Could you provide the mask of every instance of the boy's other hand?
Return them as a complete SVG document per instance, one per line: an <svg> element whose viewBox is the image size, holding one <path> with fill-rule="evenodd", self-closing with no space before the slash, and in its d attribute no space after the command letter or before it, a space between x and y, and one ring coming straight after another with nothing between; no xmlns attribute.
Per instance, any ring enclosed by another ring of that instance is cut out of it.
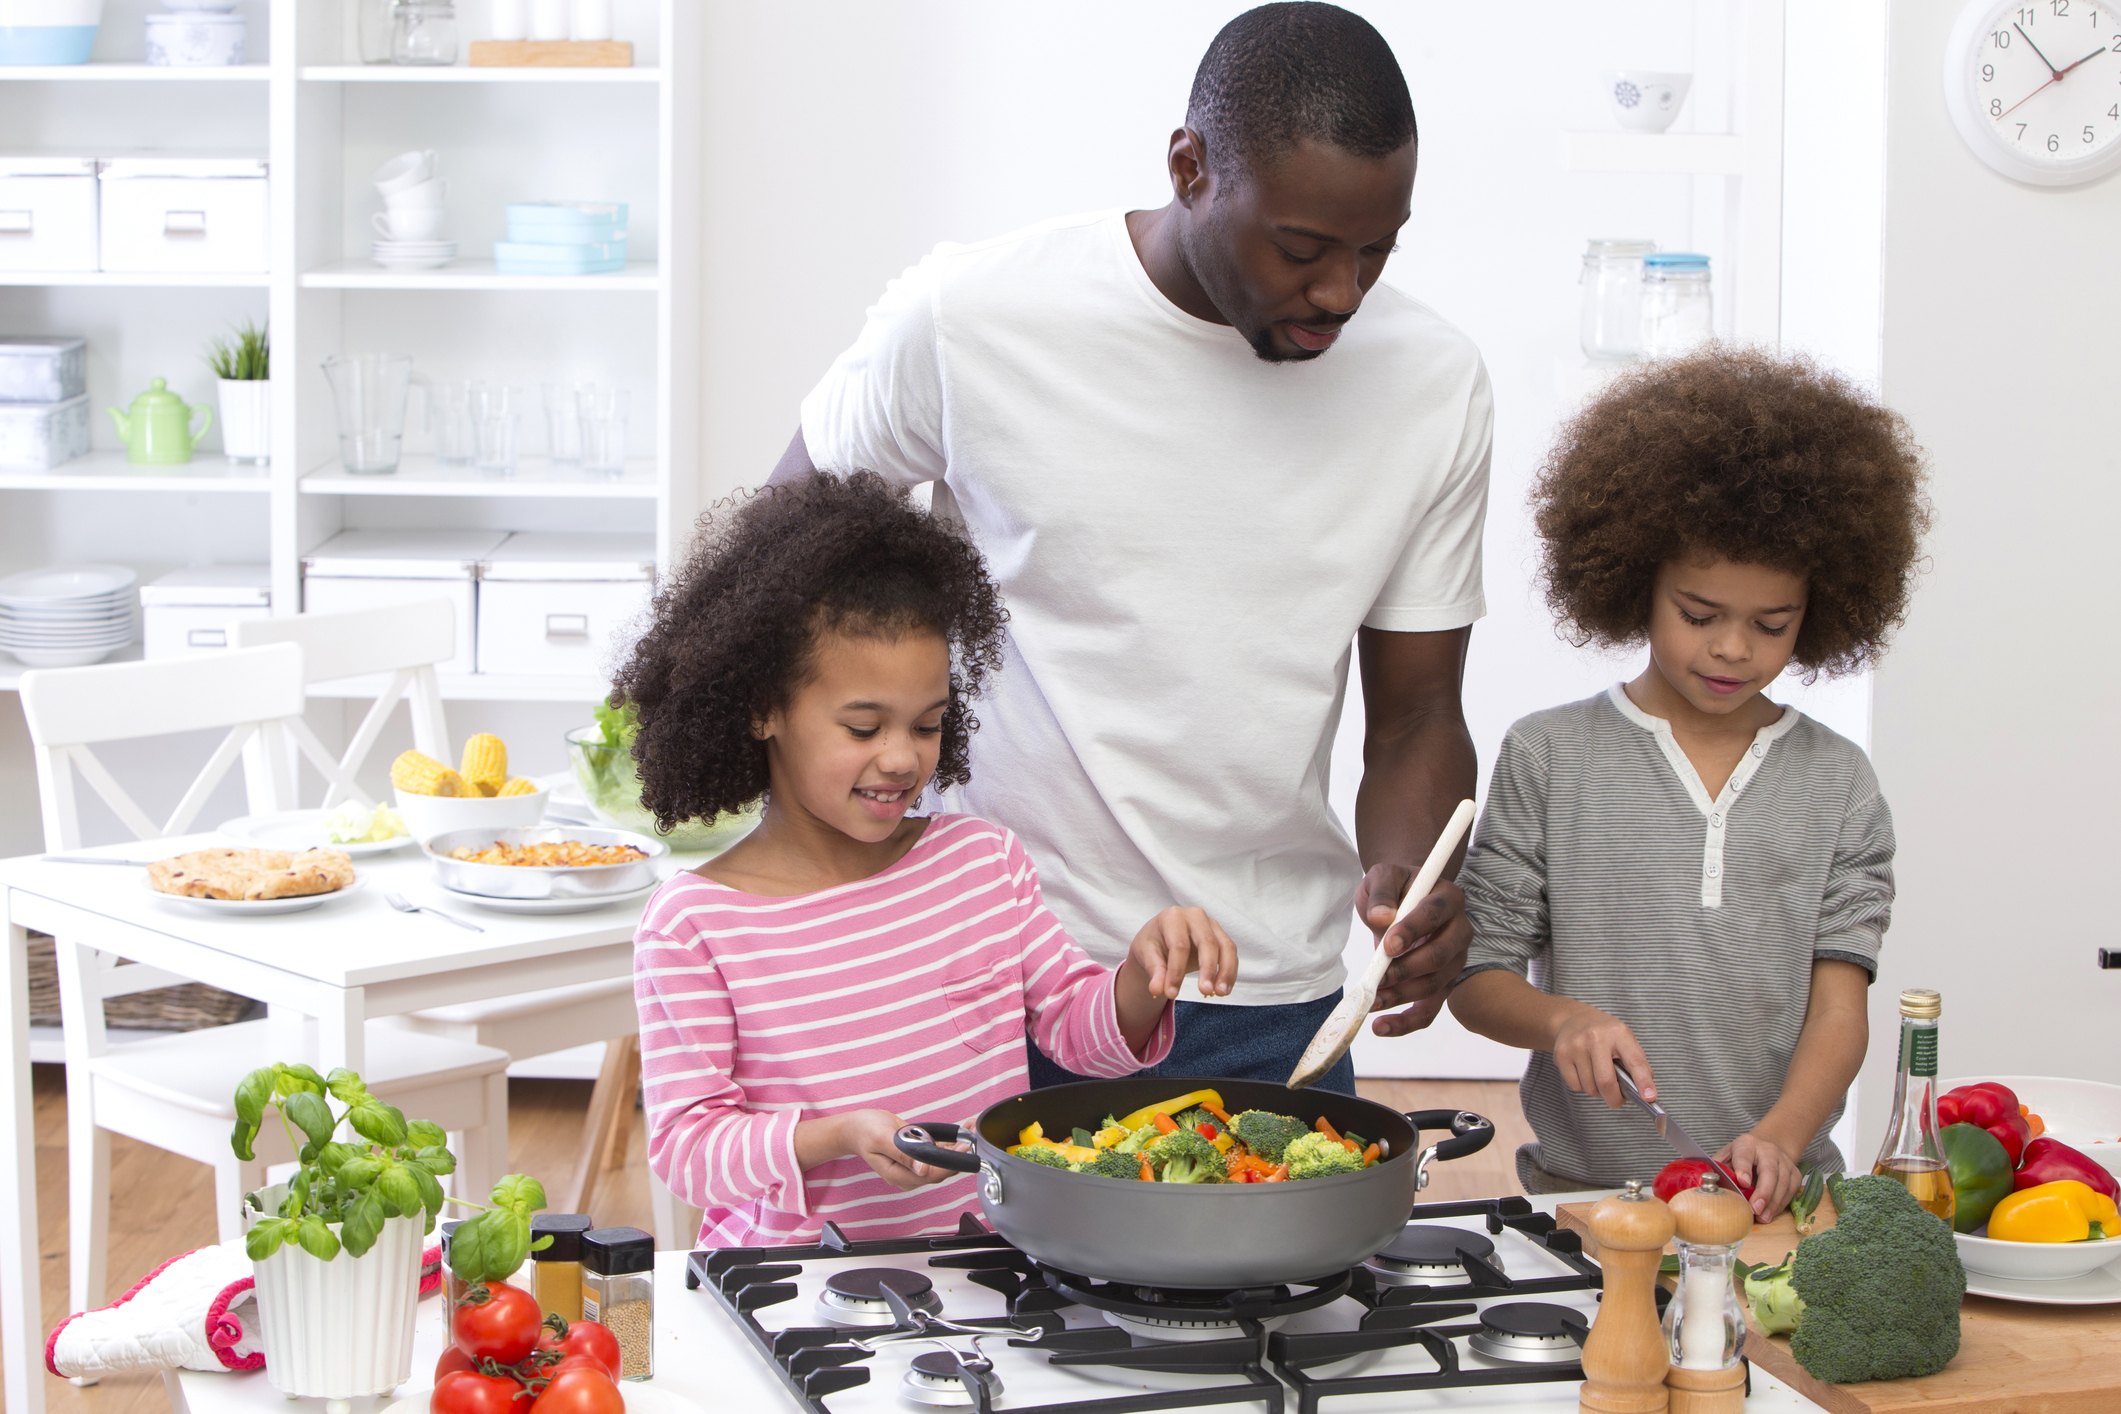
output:
<svg viewBox="0 0 2121 1414"><path fill-rule="evenodd" d="M1803 1179L1796 1160L1777 1144L1752 1131L1739 1136L1715 1155L1716 1160L1727 1167L1736 1178L1753 1186L1752 1205L1756 1223L1767 1223L1783 1211L1802 1185Z"/></svg>
<svg viewBox="0 0 2121 1414"><path fill-rule="evenodd" d="M1380 1036L1402 1036L1427 1027L1441 1011L1453 981L1463 969L1472 934L1459 885L1447 880L1438 882L1406 918L1394 924L1393 917L1416 871L1403 863L1373 865L1357 889L1356 906L1358 914L1393 959L1379 987L1372 1011L1402 1010L1376 1017L1371 1029Z"/></svg>
<svg viewBox="0 0 2121 1414"><path fill-rule="evenodd" d="M914 1161L898 1150L894 1142L896 1134L905 1122L888 1110L867 1109L834 1116L840 1127L840 1139L845 1151L864 1160L877 1174L896 1189L907 1191L960 1175L951 1170ZM970 1147L962 1142L944 1146L965 1152Z"/></svg>
<svg viewBox="0 0 2121 1414"><path fill-rule="evenodd" d="M1138 932L1130 948L1130 959L1142 969L1151 996L1165 1000L1178 1000L1184 977L1197 970L1199 991L1202 996L1227 996L1237 976L1236 946L1222 928L1200 908L1169 907L1155 916Z"/></svg>
<svg viewBox="0 0 2121 1414"><path fill-rule="evenodd" d="M1625 1066L1645 1099L1655 1101L1656 1091L1651 1065L1630 1028L1616 1018L1586 1004L1576 1008L1558 1025L1551 1050L1559 1073L1568 1088L1579 1093L1599 1095L1612 1110L1628 1103L1616 1075L1615 1060Z"/></svg>

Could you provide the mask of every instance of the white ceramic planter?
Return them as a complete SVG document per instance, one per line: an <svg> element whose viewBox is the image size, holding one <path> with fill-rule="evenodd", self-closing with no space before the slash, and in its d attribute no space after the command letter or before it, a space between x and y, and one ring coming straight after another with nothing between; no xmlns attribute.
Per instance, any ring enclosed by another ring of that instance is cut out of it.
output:
<svg viewBox="0 0 2121 1414"><path fill-rule="evenodd" d="M342 1252L331 1262L321 1262L290 1242L254 1268L259 1328L270 1384L284 1395L341 1401L390 1391L409 1379L424 1234L417 1217L388 1220L373 1249L357 1260ZM281 1184L259 1194L269 1212L275 1210L285 1191Z"/></svg>
<svg viewBox="0 0 2121 1414"><path fill-rule="evenodd" d="M271 418L270 383L266 380L224 380L218 380L221 433L226 455L231 461L265 463L270 461Z"/></svg>

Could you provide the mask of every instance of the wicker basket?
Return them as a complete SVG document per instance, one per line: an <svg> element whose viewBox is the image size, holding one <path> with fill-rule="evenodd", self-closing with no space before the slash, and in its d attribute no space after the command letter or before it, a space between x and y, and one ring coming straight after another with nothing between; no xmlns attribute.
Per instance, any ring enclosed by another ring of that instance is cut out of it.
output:
<svg viewBox="0 0 2121 1414"><path fill-rule="evenodd" d="M188 1031L229 1024L241 1019L253 1006L251 999L196 982L104 1000L105 1025L122 1028L168 1031ZM54 942L46 935L32 933L28 951L28 963L31 1019L34 1024L57 1025L62 1021Z"/></svg>

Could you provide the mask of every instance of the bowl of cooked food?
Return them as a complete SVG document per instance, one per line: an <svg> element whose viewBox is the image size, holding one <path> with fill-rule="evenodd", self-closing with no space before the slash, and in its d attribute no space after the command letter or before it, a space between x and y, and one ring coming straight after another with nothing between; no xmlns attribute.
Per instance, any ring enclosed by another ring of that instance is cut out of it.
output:
<svg viewBox="0 0 2121 1414"><path fill-rule="evenodd" d="M411 836L423 840L458 830L533 826L542 821L549 792L529 779L509 774L507 748L499 737L482 732L466 739L460 766L453 767L417 751L402 752L393 762L390 773L396 808Z"/></svg>
<svg viewBox="0 0 2121 1414"><path fill-rule="evenodd" d="M627 894L656 883L655 861L669 852L664 842L634 832L567 825L451 830L421 843L442 886L461 893L508 899L565 899Z"/></svg>

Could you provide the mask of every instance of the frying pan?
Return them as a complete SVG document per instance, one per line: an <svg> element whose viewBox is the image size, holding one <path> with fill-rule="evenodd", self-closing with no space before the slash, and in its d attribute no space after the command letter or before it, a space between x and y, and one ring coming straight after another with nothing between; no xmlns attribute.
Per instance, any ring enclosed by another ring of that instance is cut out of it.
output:
<svg viewBox="0 0 2121 1414"><path fill-rule="evenodd" d="M1070 1084L1021 1094L988 1107L971 1127L939 1122L910 1123L896 1135L899 1151L920 1162L980 1176L980 1202L989 1226L1027 1254L1051 1267L1089 1278L1174 1288L1220 1290L1275 1285L1331 1276L1385 1248L1408 1221L1432 1160L1460 1158L1485 1148L1495 1132L1489 1119L1463 1111L1400 1112L1361 1098L1249 1080L1157 1077ZM1062 1135L1194 1090L1219 1090L1225 1111L1266 1110L1314 1123L1319 1117L1381 1143L1385 1156L1362 1172L1274 1184L1191 1185L1131 1182L1059 1170L1008 1155L1022 1130L1037 1120L1047 1134ZM1420 1132L1449 1129L1451 1137L1422 1150ZM969 1138L973 1153L938 1147Z"/></svg>

